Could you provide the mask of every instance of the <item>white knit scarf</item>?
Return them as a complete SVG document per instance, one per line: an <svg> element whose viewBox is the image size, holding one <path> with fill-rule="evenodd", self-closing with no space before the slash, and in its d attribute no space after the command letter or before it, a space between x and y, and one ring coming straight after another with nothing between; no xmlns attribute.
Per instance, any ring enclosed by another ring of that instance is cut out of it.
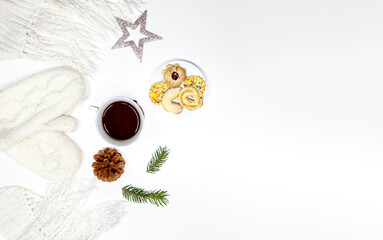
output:
<svg viewBox="0 0 383 240"><path fill-rule="evenodd" d="M119 30L118 26L114 18L116 16L126 19L130 19L133 14L138 12L143 3L141 0L0 0L0 61L7 59L26 57L32 58L41 61L55 62L59 65L66 65L74 67L84 74L88 74L94 72L97 68L97 61L101 58L103 51L111 49L106 40L113 34L117 34Z"/></svg>
<svg viewBox="0 0 383 240"><path fill-rule="evenodd" d="M26 188L17 186L11 186L0 188L0 239L12 240L98 240L102 233L111 229L114 225L118 223L126 211L126 201L113 201L101 203L92 207L85 206L87 197L95 186L95 182L86 180L74 180L61 184L53 183L49 186L46 196L41 196Z"/></svg>

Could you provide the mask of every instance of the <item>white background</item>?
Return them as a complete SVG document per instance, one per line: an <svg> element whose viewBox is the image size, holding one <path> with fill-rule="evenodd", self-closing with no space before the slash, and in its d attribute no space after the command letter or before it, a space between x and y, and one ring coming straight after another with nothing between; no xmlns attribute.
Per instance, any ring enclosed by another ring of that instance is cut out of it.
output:
<svg viewBox="0 0 383 240"><path fill-rule="evenodd" d="M143 135L131 146L119 148L127 162L126 172L117 182L110 184L100 182L91 196L89 204L122 198L120 188L128 184L149 189L167 189L170 194L170 204L165 208L129 203L127 215L117 227L102 236L103 240L118 239L239 239L244 240L301 239L383 239L383 115L382 111L383 17L383 2L379 0L342 0L302 1L262 0L246 1L162 0L149 3L147 29L163 37L162 41L145 44L143 62L139 63L130 48L111 50L102 69L90 83L89 97L75 109L73 115L79 119L80 128L71 135L83 150L83 160L78 176L90 178L93 174L91 166L93 153L109 145L97 134L94 122L95 114L87 109L90 104L98 105L111 96L124 95L137 99L144 109L146 117ZM171 115L152 105L147 96L152 72L163 61L177 57L186 58L199 64L207 72L209 91L206 104L203 108L190 114ZM42 194L48 182L1 154L0 185L22 185ZM6 61L0 64L1 82L5 83L15 78L46 68L48 65L27 60ZM153 151L160 145L168 145L172 152L169 160L160 172L154 175L145 173L146 165ZM118 40L111 38L111 45Z"/></svg>

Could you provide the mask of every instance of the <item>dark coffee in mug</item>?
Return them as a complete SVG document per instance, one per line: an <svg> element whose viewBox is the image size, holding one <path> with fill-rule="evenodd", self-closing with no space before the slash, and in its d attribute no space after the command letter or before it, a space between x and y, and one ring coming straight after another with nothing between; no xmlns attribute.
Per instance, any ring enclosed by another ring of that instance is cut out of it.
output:
<svg viewBox="0 0 383 240"><path fill-rule="evenodd" d="M104 111L102 117L102 125L105 131L108 135L114 139L119 140L126 140L133 137L139 131L140 127L140 116L138 112L134 106L127 102L121 101L116 101L107 106Z"/></svg>

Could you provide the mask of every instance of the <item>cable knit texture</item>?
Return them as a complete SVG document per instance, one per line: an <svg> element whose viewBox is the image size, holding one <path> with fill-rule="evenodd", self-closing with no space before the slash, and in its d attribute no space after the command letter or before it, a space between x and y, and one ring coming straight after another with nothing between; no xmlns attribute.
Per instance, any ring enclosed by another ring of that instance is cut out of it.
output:
<svg viewBox="0 0 383 240"><path fill-rule="evenodd" d="M66 65L74 67L84 74L88 74L93 72L97 69L96 62L102 58L103 49L111 49L108 45L107 37L113 35L117 36L120 30L114 19L114 16L129 20L132 15L140 11L140 8L143 4L141 0L28 0L2 0L0 3L0 60L24 57L29 57L41 61L57 62L60 65Z"/></svg>
<svg viewBox="0 0 383 240"><path fill-rule="evenodd" d="M61 131L73 131L76 127L76 121L73 117L64 115L73 109L74 107L83 96L85 89L85 85L84 80L79 72L68 67L55 68L36 74L24 79L0 92L0 150L4 151L13 159L23 166L35 172L41 176L54 181L62 181L72 177L77 170L79 166L81 158L81 151L75 142Z"/></svg>
<svg viewBox="0 0 383 240"><path fill-rule="evenodd" d="M84 93L85 84L81 74L74 70L66 67L60 67L51 69L31 76L5 89L0 92L0 150L3 150L24 138L32 134L48 122L58 117L71 111L82 97Z"/></svg>
<svg viewBox="0 0 383 240"><path fill-rule="evenodd" d="M76 143L64 133L60 132L38 132L23 139L5 151L9 156L23 166L37 173L43 177L52 180L63 180L71 178L76 172L80 165L81 151Z"/></svg>
<svg viewBox="0 0 383 240"><path fill-rule="evenodd" d="M32 191L22 187L16 186L12 186L0 188L0 218L2 223L0 226L0 239L11 240L98 240L102 233L110 230L113 226L117 224L125 213L126 201L115 201L102 203L90 208L84 208L85 201L90 192L94 187L94 181L81 180L77 180L72 182L67 182L63 184L54 184L50 186L45 197L40 196Z"/></svg>

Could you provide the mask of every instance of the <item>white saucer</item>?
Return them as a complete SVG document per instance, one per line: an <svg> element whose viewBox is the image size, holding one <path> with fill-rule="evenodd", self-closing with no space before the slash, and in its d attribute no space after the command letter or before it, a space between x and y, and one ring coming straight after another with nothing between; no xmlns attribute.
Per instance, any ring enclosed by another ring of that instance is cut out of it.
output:
<svg viewBox="0 0 383 240"><path fill-rule="evenodd" d="M205 105L209 87L208 86L206 74L204 72L199 66L192 62L188 60L184 59L171 59L161 64L154 72L151 79L150 85L148 89L155 83L161 81L162 81L163 77L162 72L166 67L169 63L173 65L178 63L181 67L186 69L186 75L189 76L194 75L202 77L206 84L206 86L203 96L204 94L204 98L203 100ZM193 110L195 111L190 111L186 109L184 109L182 113L178 114L179 115L189 114L193 112L199 111L199 109ZM169 114L173 114L167 112L163 109L161 105L155 105L153 102L152 104L159 110ZM184 87L182 83L181 87ZM150 101L149 97L148 100ZM200 107L203 108L204 106Z"/></svg>

